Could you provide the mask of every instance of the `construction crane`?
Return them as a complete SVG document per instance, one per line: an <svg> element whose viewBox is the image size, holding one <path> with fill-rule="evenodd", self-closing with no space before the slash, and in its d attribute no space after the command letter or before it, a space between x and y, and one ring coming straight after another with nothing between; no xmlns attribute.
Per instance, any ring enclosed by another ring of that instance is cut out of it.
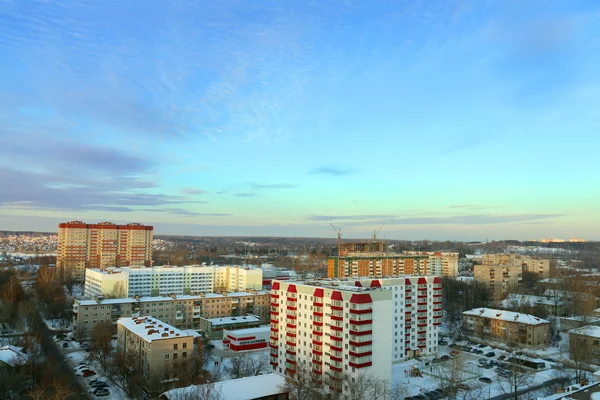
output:
<svg viewBox="0 0 600 400"><path fill-rule="evenodd" d="M374 232L373 236L373 240L376 241L377 239L377 235L381 230L386 223L384 222L379 228L379 229L375 231L374 229L373 233Z"/></svg>
<svg viewBox="0 0 600 400"><path fill-rule="evenodd" d="M341 229L337 228L332 224L334 223L330 223L331 226L337 234L337 243L338 253L339 255L339 251L341 243Z"/></svg>

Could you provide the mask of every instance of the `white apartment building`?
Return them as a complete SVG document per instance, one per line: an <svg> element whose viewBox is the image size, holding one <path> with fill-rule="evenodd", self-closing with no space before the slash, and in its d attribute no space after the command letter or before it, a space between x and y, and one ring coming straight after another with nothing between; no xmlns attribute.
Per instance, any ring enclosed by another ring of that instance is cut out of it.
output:
<svg viewBox="0 0 600 400"><path fill-rule="evenodd" d="M271 364L275 371L289 375L295 373L298 365L321 378L321 383L343 393L348 388L340 387L339 380L341 376L368 373L390 381L392 364L420 354L431 354L437 351L438 327L441 323L441 281L439 277L427 276L397 278L365 279L348 281L332 280L299 283L295 282L273 281L271 293Z"/></svg>
<svg viewBox="0 0 600 400"><path fill-rule="evenodd" d="M166 294L210 293L219 290L231 291L258 290L262 289L262 270L258 268L250 268L239 266L207 266L194 265L190 266L180 266L130 267L107 269L87 269L84 290L84 297L93 298L100 296L114 296L117 290L118 297L145 296L156 296Z"/></svg>

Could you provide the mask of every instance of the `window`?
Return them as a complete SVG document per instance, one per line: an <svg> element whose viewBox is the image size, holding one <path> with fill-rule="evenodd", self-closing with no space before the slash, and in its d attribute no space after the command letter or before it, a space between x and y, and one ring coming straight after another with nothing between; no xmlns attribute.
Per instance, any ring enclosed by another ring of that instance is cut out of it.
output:
<svg viewBox="0 0 600 400"><path fill-rule="evenodd" d="M173 359L177 359L178 358L178 354L176 353L173 354Z"/></svg>
<svg viewBox="0 0 600 400"><path fill-rule="evenodd" d="M165 354L165 359L169 359L170 357L170 355L169 354Z"/></svg>
<svg viewBox="0 0 600 400"><path fill-rule="evenodd" d="M178 349L178 344L173 344L173 349L176 350Z"/></svg>

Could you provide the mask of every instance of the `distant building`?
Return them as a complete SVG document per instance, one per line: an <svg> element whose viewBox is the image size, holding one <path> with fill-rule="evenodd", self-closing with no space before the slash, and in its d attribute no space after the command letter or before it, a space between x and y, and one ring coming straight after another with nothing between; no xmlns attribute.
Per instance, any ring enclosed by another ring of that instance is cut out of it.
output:
<svg viewBox="0 0 600 400"><path fill-rule="evenodd" d="M498 253L500 254L486 254L482 256L482 264L487 265L518 265L522 266L524 272L533 272L537 274L542 278L548 278L550 274L550 259L547 259L524 255Z"/></svg>
<svg viewBox="0 0 600 400"><path fill-rule="evenodd" d="M520 347L537 349L549 346L550 342L550 330L549 321L527 314L518 313L509 311L483 308L463 312L463 329L467 335L472 335L483 339L488 338Z"/></svg>
<svg viewBox="0 0 600 400"><path fill-rule="evenodd" d="M402 253L349 253L344 256L328 258L328 278L389 277L407 275L430 275L443 277L458 275L458 253L440 252L406 252Z"/></svg>
<svg viewBox="0 0 600 400"><path fill-rule="evenodd" d="M223 330L223 343L224 347L236 352L260 349L264 348L266 349L269 343L270 330L270 326L262 326L260 327L234 330Z"/></svg>
<svg viewBox="0 0 600 400"><path fill-rule="evenodd" d="M585 326L568 331L569 335L570 356L571 360L593 364L600 365L600 326L590 325Z"/></svg>
<svg viewBox="0 0 600 400"><path fill-rule="evenodd" d="M237 316L256 315L262 323L267 323L269 319L269 292L237 292L218 294L142 297L111 299L83 300L74 300L73 311L73 325L75 335L79 338L86 338L98 323L104 321L109 321L115 324L120 317L133 317L148 316L153 317L179 328L201 330L200 318L217 318Z"/></svg>
<svg viewBox="0 0 600 400"><path fill-rule="evenodd" d="M476 281L482 282L488 285L494 302L498 303L507 297L508 294L522 284L522 266L516 265L474 265L474 277Z"/></svg>
<svg viewBox="0 0 600 400"><path fill-rule="evenodd" d="M208 384L191 386L169 390L160 396L158 400L178 400L201 399L209 399L213 398L208 395L212 393L217 394L220 400L289 400L289 395L284 390L285 378L279 374L273 373L268 374L248 377L232 380L227 380Z"/></svg>
<svg viewBox="0 0 600 400"><path fill-rule="evenodd" d="M543 296L530 295L524 294L510 293L505 300L501 302L503 308L511 309L515 309L529 313L532 313L536 307L543 307L549 316L563 316L567 313L570 302L562 298L550 298Z"/></svg>
<svg viewBox="0 0 600 400"><path fill-rule="evenodd" d="M176 378L177 366L184 363L191 358L195 348L194 336L183 332L172 326L154 318L148 317L119 318L117 325L117 351L129 355L133 355L137 362L134 368L141 370L148 386L155 379L159 381Z"/></svg>
<svg viewBox="0 0 600 400"><path fill-rule="evenodd" d="M84 280L85 268L101 268L131 266L150 266L152 262L152 251L153 227L134 223L120 226L110 222L103 222L96 224L89 224L79 221L72 221L65 223L60 223L58 229L58 239L57 266L62 273L72 277L77 280Z"/></svg>
<svg viewBox="0 0 600 400"><path fill-rule="evenodd" d="M262 271L263 289L268 290L271 288L271 284L273 280L295 280L297 276L296 272L292 270L263 269Z"/></svg>
<svg viewBox="0 0 600 400"><path fill-rule="evenodd" d="M209 293L221 290L230 291L261 290L263 286L261 269L238 266L213 266L191 265L178 267L177 266L129 267L114 269L87 269L84 290L84 296L88 298L94 298L98 296L112 296L116 290L119 297L169 295L174 294L179 295L197 293Z"/></svg>

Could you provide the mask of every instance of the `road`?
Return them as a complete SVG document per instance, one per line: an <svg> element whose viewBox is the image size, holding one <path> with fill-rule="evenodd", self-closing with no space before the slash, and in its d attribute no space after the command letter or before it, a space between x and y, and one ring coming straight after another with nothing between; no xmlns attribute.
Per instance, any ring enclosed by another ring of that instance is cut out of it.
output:
<svg viewBox="0 0 600 400"><path fill-rule="evenodd" d="M56 366L60 371L60 375L65 378L66 383L70 386L75 394L70 397L70 399L77 400L89 400L90 398L85 387L83 387L67 360L55 341L53 339L53 332L48 329L39 311L36 311L36 315L30 323L35 332L39 333L42 347L45 349L48 357L52 357L56 362Z"/></svg>

